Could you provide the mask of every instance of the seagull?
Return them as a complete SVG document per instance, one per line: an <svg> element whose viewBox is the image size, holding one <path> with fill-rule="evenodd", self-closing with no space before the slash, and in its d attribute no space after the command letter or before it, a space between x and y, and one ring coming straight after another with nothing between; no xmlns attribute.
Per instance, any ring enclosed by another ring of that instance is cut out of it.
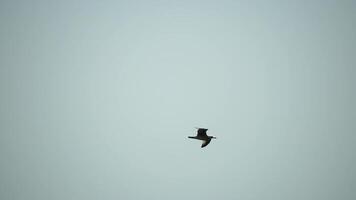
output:
<svg viewBox="0 0 356 200"><path fill-rule="evenodd" d="M198 129L197 132L197 136L188 136L188 138L202 140L203 142L201 148L202 148L206 146L210 143L211 139L216 139L216 137L210 136L209 137L206 133L208 129L202 128L196 128Z"/></svg>

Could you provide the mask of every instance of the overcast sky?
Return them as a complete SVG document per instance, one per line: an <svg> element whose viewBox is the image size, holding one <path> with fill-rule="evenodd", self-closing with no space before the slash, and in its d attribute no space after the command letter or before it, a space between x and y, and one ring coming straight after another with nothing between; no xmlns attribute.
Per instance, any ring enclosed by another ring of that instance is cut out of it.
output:
<svg viewBox="0 0 356 200"><path fill-rule="evenodd" d="M151 200L159 199L182 200L213 199L236 200L356 200L356 53L356 3L352 1L277 1L198 0L166 1L75 1L71 0L51 1L1 0L0 8L0 200L98 200ZM208 134L218 137L205 148L200 148L202 142L186 138L196 134L195 126L209 128Z"/></svg>

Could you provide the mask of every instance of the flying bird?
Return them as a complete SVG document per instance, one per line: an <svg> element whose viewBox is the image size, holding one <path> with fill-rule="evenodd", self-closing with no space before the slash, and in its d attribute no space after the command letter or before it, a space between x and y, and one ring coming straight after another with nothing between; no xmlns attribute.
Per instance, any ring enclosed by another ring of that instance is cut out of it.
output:
<svg viewBox="0 0 356 200"><path fill-rule="evenodd" d="M198 129L197 132L197 136L188 136L188 138L202 140L203 142L201 148L202 148L208 145L211 141L211 139L216 139L216 137L210 136L209 137L206 133L208 129L202 128L196 128Z"/></svg>

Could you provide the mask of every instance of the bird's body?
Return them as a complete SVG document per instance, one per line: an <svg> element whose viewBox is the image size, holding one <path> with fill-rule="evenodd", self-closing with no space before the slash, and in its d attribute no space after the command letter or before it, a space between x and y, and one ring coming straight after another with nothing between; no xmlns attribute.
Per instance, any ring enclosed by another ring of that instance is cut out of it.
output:
<svg viewBox="0 0 356 200"><path fill-rule="evenodd" d="M206 133L208 129L202 128L198 128L197 132L197 136L188 136L188 138L202 140L203 142L201 148L202 148L208 145L211 141L211 139L216 139L216 137L210 136L209 137Z"/></svg>

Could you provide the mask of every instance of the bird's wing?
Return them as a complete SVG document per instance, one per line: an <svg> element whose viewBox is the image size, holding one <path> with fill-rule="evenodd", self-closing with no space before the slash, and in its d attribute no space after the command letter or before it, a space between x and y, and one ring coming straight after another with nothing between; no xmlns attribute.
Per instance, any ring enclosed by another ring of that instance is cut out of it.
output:
<svg viewBox="0 0 356 200"><path fill-rule="evenodd" d="M208 129L200 128L197 130L197 136L203 136L203 137L208 135L206 133Z"/></svg>
<svg viewBox="0 0 356 200"><path fill-rule="evenodd" d="M201 148L205 147L206 146L210 143L211 139L210 138L206 140L203 140L203 142Z"/></svg>

